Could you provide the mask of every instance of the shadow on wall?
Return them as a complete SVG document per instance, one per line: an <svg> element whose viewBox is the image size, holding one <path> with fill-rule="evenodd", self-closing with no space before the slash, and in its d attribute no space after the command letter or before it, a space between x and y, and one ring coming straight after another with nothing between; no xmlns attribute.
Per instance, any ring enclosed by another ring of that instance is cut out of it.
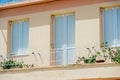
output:
<svg viewBox="0 0 120 80"><path fill-rule="evenodd" d="M82 6L78 8L77 9L77 15L76 19L79 20L85 20L94 19L98 19L99 18L99 14L100 10L99 12L99 6L98 5L94 5L90 6L92 5L88 5L86 6Z"/></svg>
<svg viewBox="0 0 120 80"><path fill-rule="evenodd" d="M32 53L34 56L35 61L38 62L38 58L39 58L42 64L44 64L43 59L39 51L39 54L38 52L36 53L37 52L32 52ZM39 57L37 57L37 56L38 56Z"/></svg>
<svg viewBox="0 0 120 80"><path fill-rule="evenodd" d="M92 5L94 6L88 5L87 6L83 6L79 7L76 8L76 12L75 11L76 15L74 16L76 16L76 20L83 20L98 19L99 17L99 6L97 5ZM52 13L55 13L53 12L42 12L40 13L34 14L30 14L31 18L30 16L30 24L32 28L35 27L43 27L47 25L50 25L50 17ZM63 10L59 11L61 10L58 10L58 14L60 12L71 11L72 9L72 12L75 8L70 8L70 10L68 9L61 11ZM56 10L55 12L57 12Z"/></svg>
<svg viewBox="0 0 120 80"><path fill-rule="evenodd" d="M7 45L7 40L5 36L7 35L4 33L5 32L3 31L8 29L5 27L0 27L0 32L2 36L2 38L3 38L6 45Z"/></svg>
<svg viewBox="0 0 120 80"><path fill-rule="evenodd" d="M50 13L48 12L44 12L36 14L31 14L30 17L30 26L31 28L38 27L43 27L51 25L50 24Z"/></svg>
<svg viewBox="0 0 120 80"><path fill-rule="evenodd" d="M77 12L76 10L76 17L77 15L76 19L79 20L85 20L94 19L98 19L99 17L99 6L97 5L92 5L94 6L86 5L88 6L84 6L78 7L76 8ZM42 13L33 14L29 14L30 18L30 28L39 27L46 27L44 26L50 27L50 14L53 12L40 12ZM8 28L0 27L0 31L5 42L7 45L7 40L5 36L5 33L2 31ZM69 9L71 10L75 9L73 8Z"/></svg>
<svg viewBox="0 0 120 80"><path fill-rule="evenodd" d="M69 10L69 8L65 10L61 10L61 9L57 11L57 10L55 10L55 14L57 12L59 13L60 11L60 13L68 11L72 11L76 9L75 13L76 19L77 21L82 20L98 19L99 19L99 11L100 13L99 8L101 6L95 5L90 6L92 5L85 5L87 6L83 6L75 8L70 8ZM32 28L35 27L39 27L50 26L50 18L51 14L54 14L54 12L43 12L35 14L30 14L31 18L30 16L31 20L30 18L30 24Z"/></svg>

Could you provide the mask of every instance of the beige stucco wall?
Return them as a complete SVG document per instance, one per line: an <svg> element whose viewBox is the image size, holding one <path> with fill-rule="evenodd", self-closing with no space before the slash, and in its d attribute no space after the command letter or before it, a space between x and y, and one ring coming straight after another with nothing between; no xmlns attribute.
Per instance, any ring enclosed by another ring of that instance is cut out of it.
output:
<svg viewBox="0 0 120 80"><path fill-rule="evenodd" d="M76 7L59 10L44 12L35 13L31 14L15 16L11 17L0 18L0 55L2 55L5 57L6 57L7 51L7 32L8 20L22 18L26 18L26 17L30 19L29 41L29 51L27 56L15 57L15 59L22 59L26 62L24 63L37 64L41 66L49 66L50 62L50 52L49 54L50 46L50 16L51 14L64 12L71 11L75 11L76 19L76 27L75 25L76 31L76 36L75 34L76 40L76 57L81 56L86 54L84 53L88 53L86 50L87 47L91 47L94 46L98 49L100 44L99 33L100 24L99 19L99 8L102 6L109 6L120 3L120 1L119 0L115 2L100 3L102 4L87 5ZM118 66L110 66L104 67L106 66L103 66L99 67L92 67L80 68L78 67L74 69L67 69L69 68L62 69L40 70L27 73L8 73L0 74L0 80L13 80L17 79L24 80L68 80L86 78L95 78L114 77L120 77L120 67ZM37 55L39 54L33 55L32 52L41 53L41 58Z"/></svg>
<svg viewBox="0 0 120 80"><path fill-rule="evenodd" d="M76 19L76 24L75 28L76 36L75 34L76 42L76 58L79 56L85 55L85 53L88 53L86 49L86 48L94 46L98 49L100 44L99 31L100 26L99 17L99 8L102 6L109 6L113 5L118 4L120 3L120 1L116 1L114 2L110 2L97 4L91 5L87 5L76 7L64 9L51 11L41 12L31 14L15 16L10 17L0 18L0 54L6 57L7 51L7 32L8 20L22 18L29 18L30 20L29 40L29 51L27 56L15 57L15 59L22 59L26 62L24 63L28 63L33 64L31 63L37 64L41 66L49 66L50 62L50 52L49 54L50 46L50 15L56 13L60 13L64 12L75 11ZM32 52L39 53L37 52L41 53L41 54L42 59L38 54L34 55L33 56Z"/></svg>
<svg viewBox="0 0 120 80"><path fill-rule="evenodd" d="M63 68L58 68L46 69L48 68L44 69L39 69L35 71L34 70L29 72L30 71L26 72L25 71L21 72L9 72L1 73L0 71L0 79L3 80L13 80L17 79L22 80L74 80L79 79L83 80L81 79L97 78L113 78L117 77L117 78L119 77L120 79L120 65L113 65L115 66L111 65L101 66L100 65L98 66L86 65L86 67L84 66L80 67L82 66L78 66Z"/></svg>

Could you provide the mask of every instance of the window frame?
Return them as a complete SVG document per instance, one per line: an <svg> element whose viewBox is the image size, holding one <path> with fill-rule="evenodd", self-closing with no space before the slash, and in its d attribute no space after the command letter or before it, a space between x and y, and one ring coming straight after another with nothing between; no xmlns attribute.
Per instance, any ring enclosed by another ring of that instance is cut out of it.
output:
<svg viewBox="0 0 120 80"><path fill-rule="evenodd" d="M8 27L7 27L7 56L24 56L25 55L25 56L28 55L29 47L28 47L28 49L27 51L26 54L10 54L10 39L12 38L10 37L11 36L11 28L12 28L11 23L16 21L28 21L29 22L29 18L19 18L19 19L11 19L11 20L8 20ZM28 37L28 46L29 46L29 37ZM29 34L29 33L28 33ZM29 35L28 36L29 36Z"/></svg>
<svg viewBox="0 0 120 80"><path fill-rule="evenodd" d="M105 8L106 9L117 7L120 7L120 4L118 4L116 5L104 6L100 7L99 10L99 21L100 25L99 32L100 36L99 34L100 38L99 36L100 45L99 43L100 47L102 47L103 39L103 34L102 29L103 31L102 22L102 12ZM116 46L114 47L109 47L112 48L119 48L120 46Z"/></svg>
<svg viewBox="0 0 120 80"><path fill-rule="evenodd" d="M53 30L53 27L54 17L60 15L71 14L75 14L75 11L69 11L65 12L61 12L53 13L50 15L50 65L52 65L56 66L58 65L54 65L53 58L54 54L53 53L53 40L54 42L53 37L53 32L54 34ZM76 24L75 22L75 26L76 28ZM75 36L75 40L76 42L76 38ZM75 52L76 53L76 49ZM76 54L74 55L76 56ZM76 59L78 58L74 58ZM75 18L75 20L76 20L76 19ZM76 34L76 33L75 32L75 34ZM76 45L76 44L75 43L75 45Z"/></svg>

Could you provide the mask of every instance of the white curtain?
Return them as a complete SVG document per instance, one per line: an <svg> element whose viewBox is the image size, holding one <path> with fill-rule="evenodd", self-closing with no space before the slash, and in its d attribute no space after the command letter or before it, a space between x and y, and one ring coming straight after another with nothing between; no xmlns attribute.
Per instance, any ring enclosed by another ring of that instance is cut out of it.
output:
<svg viewBox="0 0 120 80"><path fill-rule="evenodd" d="M118 7L117 10L117 23L118 29L117 27L118 37L118 46L120 46L120 7Z"/></svg>
<svg viewBox="0 0 120 80"><path fill-rule="evenodd" d="M69 14L65 15L61 15L57 16L54 17L54 50L55 48L54 55L54 60L56 65L62 65L71 64L75 63L75 15L71 14L67 15Z"/></svg>
<svg viewBox="0 0 120 80"><path fill-rule="evenodd" d="M119 32L120 28L120 21L119 23L120 19L120 7L116 8L112 8L106 9L103 10L102 18L102 21L103 25L102 23L103 29L103 42L108 42L108 46L110 47L114 47L120 45L119 42L120 44L120 30Z"/></svg>
<svg viewBox="0 0 120 80"><path fill-rule="evenodd" d="M64 37L64 33L63 28L64 28L63 19L65 17L61 16L55 16L54 19L54 35L53 33L54 37L54 40L53 38L54 42L54 50L55 48L54 55L54 61L53 59L54 63L54 64L58 65L62 64L62 55L63 49L62 49L64 44L65 44L64 38L62 37Z"/></svg>
<svg viewBox="0 0 120 80"><path fill-rule="evenodd" d="M16 22L12 22L11 27L11 32L10 36L11 34L10 39L10 53L13 54L23 54L27 52L28 48L28 42L29 34L28 36L29 32L29 25L28 21L14 21Z"/></svg>
<svg viewBox="0 0 120 80"><path fill-rule="evenodd" d="M68 64L74 64L75 62L76 57L75 48L75 15L68 15L67 18L67 40L68 54Z"/></svg>

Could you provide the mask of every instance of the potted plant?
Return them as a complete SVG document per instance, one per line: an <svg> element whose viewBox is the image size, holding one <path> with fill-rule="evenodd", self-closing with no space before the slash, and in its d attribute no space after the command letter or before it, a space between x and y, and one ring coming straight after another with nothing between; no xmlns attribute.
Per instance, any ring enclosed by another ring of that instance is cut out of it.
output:
<svg viewBox="0 0 120 80"><path fill-rule="evenodd" d="M78 57L77 63L79 63L83 61L85 64L91 63L95 63L96 61L96 55L94 54L92 54L92 52L90 48L85 48L87 49L89 53L88 56Z"/></svg>
<svg viewBox="0 0 120 80"><path fill-rule="evenodd" d="M120 63L120 49L118 48L114 49L108 48L107 50L109 55L109 59L110 58L112 62L116 63Z"/></svg>
<svg viewBox="0 0 120 80"><path fill-rule="evenodd" d="M108 47L108 43L106 42L102 43L102 47L101 45L102 49L102 53L104 53L105 60L107 57L113 62L116 63L120 63L120 51L119 47L115 47L115 48Z"/></svg>
<svg viewBox="0 0 120 80"><path fill-rule="evenodd" d="M101 63L105 62L105 58L104 60L103 57L100 52L96 52L98 60L97 58L96 61L97 63Z"/></svg>
<svg viewBox="0 0 120 80"><path fill-rule="evenodd" d="M86 64L91 63L95 63L96 61L96 55L91 55L93 56L85 57L79 57L76 63L78 64L82 61Z"/></svg>
<svg viewBox="0 0 120 80"><path fill-rule="evenodd" d="M1 62L1 65L3 69L18 68L22 68L23 66L23 60L22 62L18 61L15 61L11 59L7 60L3 61L5 62Z"/></svg>

